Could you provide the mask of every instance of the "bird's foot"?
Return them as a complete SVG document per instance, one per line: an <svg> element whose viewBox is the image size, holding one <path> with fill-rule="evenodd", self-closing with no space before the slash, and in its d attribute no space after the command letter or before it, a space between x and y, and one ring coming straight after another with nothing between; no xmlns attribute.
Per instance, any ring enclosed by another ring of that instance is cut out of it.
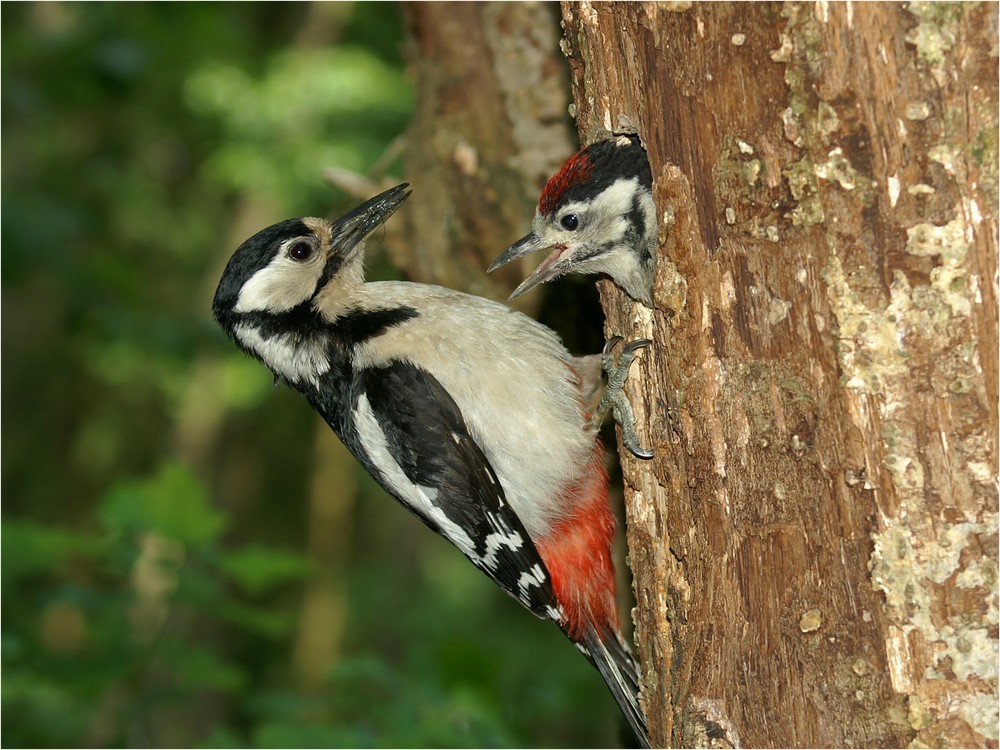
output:
<svg viewBox="0 0 1000 750"><path fill-rule="evenodd" d="M638 339L626 344L616 362L612 351L623 339L619 336L614 336L606 344L602 353L603 368L608 377L605 392L592 417L592 425L599 430L609 410L621 428L623 443L636 457L649 459L653 457L653 452L640 447L635 425L635 417L630 403L623 389L629 370L638 350L649 346L652 342L647 339Z"/></svg>

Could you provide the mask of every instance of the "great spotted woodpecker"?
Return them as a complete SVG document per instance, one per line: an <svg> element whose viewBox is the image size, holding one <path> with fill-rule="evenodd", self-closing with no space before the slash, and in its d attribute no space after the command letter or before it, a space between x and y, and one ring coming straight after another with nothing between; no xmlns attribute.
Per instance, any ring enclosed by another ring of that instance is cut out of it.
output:
<svg viewBox="0 0 1000 750"><path fill-rule="evenodd" d="M611 548L615 522L608 503L608 483L600 443L586 413L587 387L579 374L589 362L572 358L552 330L498 303L432 285L393 281L366 282L363 275L363 248L366 238L398 208L410 191L405 183L373 198L334 222L318 218L290 219L260 231L237 248L223 274L213 302L214 317L239 347L260 361L308 400L377 482L433 530L446 538L499 586L537 616L553 620L600 671L642 746L648 746L645 722L637 700L638 670L620 631Z"/></svg>
<svg viewBox="0 0 1000 750"><path fill-rule="evenodd" d="M512 299L545 282L567 273L606 274L635 300L652 308L652 289L656 267L658 230L652 192L652 178L646 153L636 135L622 135L597 142L575 153L547 183L542 191L530 233L510 246L487 270L492 271L524 255L541 250L552 250L551 254L510 294Z"/></svg>

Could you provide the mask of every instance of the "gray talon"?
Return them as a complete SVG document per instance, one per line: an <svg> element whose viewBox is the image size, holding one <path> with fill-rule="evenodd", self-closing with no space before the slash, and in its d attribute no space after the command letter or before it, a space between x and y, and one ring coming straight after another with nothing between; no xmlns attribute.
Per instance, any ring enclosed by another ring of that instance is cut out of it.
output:
<svg viewBox="0 0 1000 750"><path fill-rule="evenodd" d="M624 339L620 336L617 335L610 338L606 343L602 351L602 355L607 363L608 358L612 356L611 353L615 346Z"/></svg>
<svg viewBox="0 0 1000 750"><path fill-rule="evenodd" d="M623 390L624 384L637 351L650 345L652 340L644 339L635 340L625 345L616 363L612 351L623 339L619 336L613 336L605 345L602 354L603 369L607 374L608 380L605 392L592 417L592 423L595 429L599 429L607 413L611 411L615 420L622 429L622 439L625 446L637 457L648 459L653 457L653 452L640 447L638 436L635 429L635 419L631 405Z"/></svg>

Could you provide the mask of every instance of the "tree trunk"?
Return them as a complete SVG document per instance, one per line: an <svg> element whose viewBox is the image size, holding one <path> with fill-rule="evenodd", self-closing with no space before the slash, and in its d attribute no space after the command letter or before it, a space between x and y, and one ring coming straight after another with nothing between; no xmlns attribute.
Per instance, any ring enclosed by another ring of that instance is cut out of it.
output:
<svg viewBox="0 0 1000 750"><path fill-rule="evenodd" d="M438 284L496 299L504 299L526 273L526 266L506 268L489 277L483 272L505 247L528 231L539 191L547 178L573 149L567 109L569 102L565 66L558 52L557 9L544 3L403 3L402 7L414 48L410 55L417 79L417 107L407 135L406 173L416 186L407 211L401 214L408 240L393 256L395 266L405 269L413 280Z"/></svg>
<svg viewBox="0 0 1000 750"><path fill-rule="evenodd" d="M635 577L637 642L644 670L643 695L654 744L692 746L997 746L997 8L996 4L818 4L658 3L562 5L581 143L610 131L637 130L649 152L661 225L660 263L652 314L607 282L600 282L609 334L654 339L628 384L642 432L657 456L647 463L623 454L631 562Z"/></svg>

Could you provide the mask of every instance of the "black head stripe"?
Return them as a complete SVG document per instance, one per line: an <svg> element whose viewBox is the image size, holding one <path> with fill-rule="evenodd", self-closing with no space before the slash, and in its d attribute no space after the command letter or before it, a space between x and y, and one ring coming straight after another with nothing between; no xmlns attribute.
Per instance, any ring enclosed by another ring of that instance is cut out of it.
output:
<svg viewBox="0 0 1000 750"><path fill-rule="evenodd" d="M232 313L234 321L249 325L255 329L265 338L281 335L292 334L299 337L306 338L316 336L328 336L328 326L319 317L311 307L310 302L304 302L286 311L275 313L259 310L242 313Z"/></svg>
<svg viewBox="0 0 1000 750"><path fill-rule="evenodd" d="M233 321L247 324L253 327L265 338L281 335L291 335L302 338L323 337L338 345L338 348L346 352L358 345L378 336L390 328L419 316L419 312L412 307L404 306L368 311L356 311L342 317L332 324L322 319L313 308L311 301L306 301L289 310L276 314L265 311L254 311L243 313L226 313Z"/></svg>
<svg viewBox="0 0 1000 750"><path fill-rule="evenodd" d="M646 231L646 216L643 210L641 197L638 192L633 196L632 205L629 212L628 218L630 226L635 227L635 230L640 238L645 237Z"/></svg>
<svg viewBox="0 0 1000 750"><path fill-rule="evenodd" d="M628 233L627 240L630 247L638 250L640 262L645 263L651 259L651 252L646 241L646 214L643 209L641 196L637 192L633 197L632 205L628 215Z"/></svg>
<svg viewBox="0 0 1000 750"><path fill-rule="evenodd" d="M322 291L327 284L340 270L343 266L344 262L344 255L334 250L329 256L324 266L323 271L317 283L314 293L314 297Z"/></svg>
<svg viewBox="0 0 1000 750"><path fill-rule="evenodd" d="M353 347L378 336L390 328L397 326L421 315L415 308L408 306L400 306L380 310L358 311L346 315L338 319L331 329L334 337L346 347Z"/></svg>

